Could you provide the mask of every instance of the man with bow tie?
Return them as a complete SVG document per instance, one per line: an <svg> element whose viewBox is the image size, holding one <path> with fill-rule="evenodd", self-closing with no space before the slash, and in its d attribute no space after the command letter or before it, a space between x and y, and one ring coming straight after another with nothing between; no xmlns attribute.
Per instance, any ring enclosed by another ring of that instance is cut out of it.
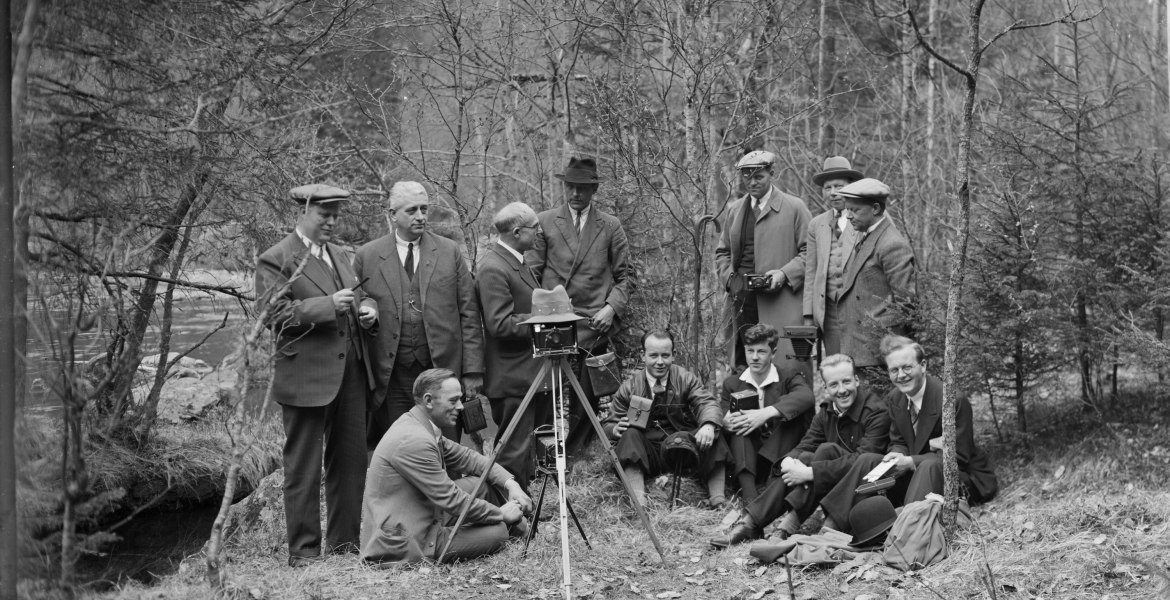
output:
<svg viewBox="0 0 1170 600"><path fill-rule="evenodd" d="M389 193L391 232L359 248L353 266L360 278L370 277L364 289L377 301L379 329L373 358L376 386L369 402L370 417L366 442L368 450L373 451L394 422L414 407L413 384L419 374L430 368L445 368L455 373L467 394L477 394L482 386L483 360L483 333L473 279L458 244L426 230L430 197L419 182L403 181L393 184ZM461 435L459 423L443 427L443 434L458 443Z"/></svg>
<svg viewBox="0 0 1170 600"><path fill-rule="evenodd" d="M845 263L854 245L856 235L844 213L844 198L837 194L841 188L865 177L853 168L845 157L831 157L825 160L823 171L813 176L812 183L822 188L823 198L829 209L811 220L807 230L807 252L805 260L805 284L803 294L803 315L805 325L815 325L820 330L820 338L824 346L824 357L841 353L842 326L838 308Z"/></svg>
<svg viewBox="0 0 1170 600"><path fill-rule="evenodd" d="M266 323L275 336L274 373L269 399L279 404L286 438L283 450L285 504L289 565L297 567L321 558L320 493L323 461L328 525L324 543L326 553L357 552L366 455L363 442L367 392L373 385L374 376L362 330L375 327L378 307L375 301L354 290L359 282L344 250L330 242L348 191L316 183L291 190L289 195L302 209L294 232L259 256L256 269L257 311L268 308Z"/></svg>
<svg viewBox="0 0 1170 600"><path fill-rule="evenodd" d="M485 336L485 379L484 392L491 404L492 416L502 434L513 419L521 420L505 447L498 450L497 462L514 476L525 490L534 473L534 464L530 457L530 449L535 428L550 421L552 403L547 392L538 392L523 415L517 415L518 408L541 367L541 361L534 357L529 331L531 326L523 323L531 316L533 291L540 287L523 254L531 248L542 227L534 210L525 203L516 202L507 205L496 214L493 224L498 233L498 241L484 256L478 267L476 283Z"/></svg>

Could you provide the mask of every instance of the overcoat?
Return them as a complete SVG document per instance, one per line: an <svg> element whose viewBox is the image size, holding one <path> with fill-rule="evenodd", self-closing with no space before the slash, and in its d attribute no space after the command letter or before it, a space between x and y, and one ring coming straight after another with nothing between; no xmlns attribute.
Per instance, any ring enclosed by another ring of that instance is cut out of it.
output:
<svg viewBox="0 0 1170 600"><path fill-rule="evenodd" d="M764 398L754 398L759 408L773 406L781 415L778 423L774 423L767 435L758 430L749 435L760 437L758 454L773 462L778 461L801 441L813 417L815 401L812 388L805 380L801 370L777 367L780 381L767 385L764 389ZM738 392L754 392L756 388L735 374L724 379L721 386L721 404L724 411L729 411L732 395Z"/></svg>
<svg viewBox="0 0 1170 600"><path fill-rule="evenodd" d="M823 330L827 293L828 271L833 239L834 211L830 209L812 219L808 226L805 265L805 284L803 292L803 315L812 316L817 327ZM856 238L856 233L847 221L840 235L840 242L846 252L853 248Z"/></svg>
<svg viewBox="0 0 1170 600"><path fill-rule="evenodd" d="M485 363L484 392L489 398L524 397L540 368L542 362L534 357L528 325L520 324L530 317L532 292L539 286L531 270L506 249L497 244L486 252L477 269L476 284L485 334Z"/></svg>
<svg viewBox="0 0 1170 600"><path fill-rule="evenodd" d="M863 235L859 234L845 266L839 301L839 317L842 330L841 352L852 357L857 367L884 366L878 347L886 332L909 336L909 324L895 305L896 301L909 301L915 298L915 264L913 250L888 216L873 231Z"/></svg>

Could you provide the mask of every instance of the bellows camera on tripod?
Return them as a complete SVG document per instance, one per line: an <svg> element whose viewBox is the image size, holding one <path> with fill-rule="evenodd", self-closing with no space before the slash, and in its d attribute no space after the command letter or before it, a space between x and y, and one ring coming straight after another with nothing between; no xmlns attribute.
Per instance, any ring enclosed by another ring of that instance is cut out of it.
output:
<svg viewBox="0 0 1170 600"><path fill-rule="evenodd" d="M816 326L786 326L784 329L784 337L789 339L793 350L793 356L788 357L798 360L810 360L814 352L816 341Z"/></svg>
<svg viewBox="0 0 1170 600"><path fill-rule="evenodd" d="M577 351L577 334L575 324L571 323L567 325L559 324L532 324L529 329L533 347L534 356L539 357L561 355L575 355Z"/></svg>

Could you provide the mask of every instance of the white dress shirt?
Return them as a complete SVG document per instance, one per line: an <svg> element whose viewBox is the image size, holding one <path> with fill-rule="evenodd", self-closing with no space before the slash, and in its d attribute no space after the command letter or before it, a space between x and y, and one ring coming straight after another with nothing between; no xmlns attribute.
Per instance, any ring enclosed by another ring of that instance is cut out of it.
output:
<svg viewBox="0 0 1170 600"><path fill-rule="evenodd" d="M498 244L505 249L515 257L516 257L520 264L523 265L524 263L524 255L517 251L502 240L498 240Z"/></svg>
<svg viewBox="0 0 1170 600"><path fill-rule="evenodd" d="M753 195L751 207L752 207L753 211L758 208L760 212L763 212L767 207L773 188L770 186L767 192L762 198L756 199Z"/></svg>
<svg viewBox="0 0 1170 600"><path fill-rule="evenodd" d="M414 257L414 270L416 273L419 265L419 244L421 237L411 242L403 239L395 232L396 245L401 264L405 267L406 259L409 249L408 245L413 243Z"/></svg>
<svg viewBox="0 0 1170 600"><path fill-rule="evenodd" d="M295 230L297 234L313 256L321 259L328 265L330 269L334 269L334 266L330 256L324 245L316 244L306 237L298 226Z"/></svg>
<svg viewBox="0 0 1170 600"><path fill-rule="evenodd" d="M591 209L591 204L580 211L574 211L570 206L570 211L572 218L576 219L578 232L582 231Z"/></svg>

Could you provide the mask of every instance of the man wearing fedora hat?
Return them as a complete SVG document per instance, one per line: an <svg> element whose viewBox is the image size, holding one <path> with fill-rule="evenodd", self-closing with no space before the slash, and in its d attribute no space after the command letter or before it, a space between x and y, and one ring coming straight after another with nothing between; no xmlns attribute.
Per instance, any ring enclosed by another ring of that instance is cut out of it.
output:
<svg viewBox="0 0 1170 600"><path fill-rule="evenodd" d="M429 368L446 368L461 378L465 393L476 394L482 386L483 360L483 332L473 279L457 243L429 231L426 224L430 197L419 182L401 181L391 187L389 195L389 215L393 231L362 246L356 253L354 267L360 278L370 278L364 289L377 301L379 329L374 356L376 386L369 402L370 418L367 434L367 449L372 451L394 422L414 407L412 392L415 377ZM443 429L443 434L458 442L462 434L457 423Z"/></svg>
<svg viewBox="0 0 1170 600"><path fill-rule="evenodd" d="M766 323L783 332L785 326L796 326L802 323L803 288L805 277L805 247L811 214L803 200L783 192L773 185L775 155L764 150L746 153L736 164L748 193L727 205L727 215L715 256L717 274L730 300L732 334L730 358L733 366L742 371L747 365L741 338L746 328L758 323ZM791 369L799 369L789 340L781 338L775 358L776 364ZM766 281L763 289L749 287L750 274L764 275Z"/></svg>
<svg viewBox="0 0 1170 600"><path fill-rule="evenodd" d="M844 198L837 193L841 188L865 176L853 169L845 157L831 157L825 160L823 171L813 176L812 183L822 188L823 198L829 208L810 222L807 231L807 252L805 262L805 285L803 293L803 313L805 324L818 326L826 356L841 353L841 326L838 307L845 263L854 245L856 234L844 213Z"/></svg>
<svg viewBox="0 0 1170 600"><path fill-rule="evenodd" d="M358 546L366 451L361 441L365 426L365 398L374 378L362 330L375 326L376 302L353 289L359 282L343 250L330 242L344 201L351 195L347 191L318 183L290 190L290 198L302 209L294 232L259 256L256 269L257 311L268 310L266 321L275 338L274 374L268 398L280 405L286 438L283 450L285 512L290 566L300 566L321 556L320 491L323 460L327 511L326 552L355 552Z"/></svg>
<svg viewBox="0 0 1170 600"><path fill-rule="evenodd" d="M634 269L629 256L627 237L619 219L601 210L591 202L602 180L595 159L572 157L564 173L554 175L562 181L566 202L563 206L540 213L538 217L541 226L532 250L526 254L534 271L540 273L542 287L548 291L559 285L565 286L575 310L589 319L578 323L578 341L581 351L573 364L590 404L597 411L598 403L588 376L583 377L585 357L606 353L610 338L617 334L635 283ZM594 434L579 405L574 403L572 419L566 449L573 455L590 441Z"/></svg>
<svg viewBox="0 0 1170 600"><path fill-rule="evenodd" d="M541 361L534 358L529 325L524 322L532 316L534 290L544 292L526 263L524 253L531 249L541 226L536 214L527 204L516 202L507 205L496 214L493 224L498 234L498 241L484 256L477 268L476 284L485 334L485 379L484 392L490 401L493 419L502 432L514 418L520 421L506 446L498 450L497 462L515 476L521 487L526 488L534 473L534 462L529 458L534 428L548 422L551 408L548 392L539 392L523 415L516 412L541 366Z"/></svg>

